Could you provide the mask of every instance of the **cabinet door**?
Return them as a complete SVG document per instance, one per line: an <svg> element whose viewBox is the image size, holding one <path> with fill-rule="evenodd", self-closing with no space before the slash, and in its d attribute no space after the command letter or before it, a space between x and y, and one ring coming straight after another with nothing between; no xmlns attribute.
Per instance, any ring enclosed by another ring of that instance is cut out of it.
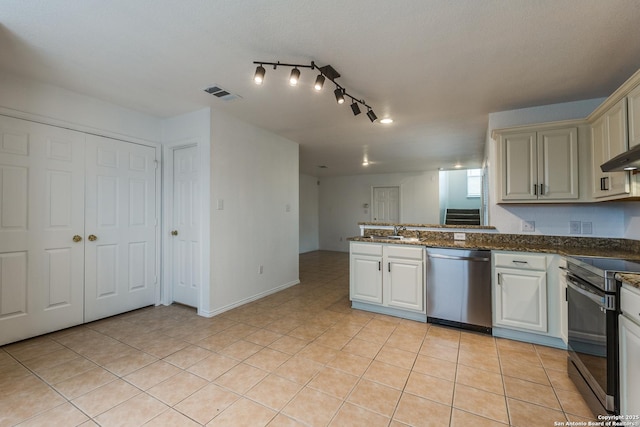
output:
<svg viewBox="0 0 640 427"><path fill-rule="evenodd" d="M76 325L83 322L84 220L84 135L73 131L0 116L0 345Z"/></svg>
<svg viewBox="0 0 640 427"><path fill-rule="evenodd" d="M502 158L501 167L502 189L502 200L537 200L537 153L536 132L526 132L524 133L506 133L501 136L501 148Z"/></svg>
<svg viewBox="0 0 640 427"><path fill-rule="evenodd" d="M547 292L546 271L526 271L514 269L495 268L494 291L494 325L539 332L547 332Z"/></svg>
<svg viewBox="0 0 640 427"><path fill-rule="evenodd" d="M383 304L382 281L382 257L361 255L352 255L350 261L350 300L379 304Z"/></svg>
<svg viewBox="0 0 640 427"><path fill-rule="evenodd" d="M398 308L415 310L420 311L424 311L424 291L423 262L391 258L385 259L386 269L384 275L384 300L386 305Z"/></svg>
<svg viewBox="0 0 640 427"><path fill-rule="evenodd" d="M619 333L620 341L619 345L620 357L620 411L622 415L636 415L640 414L640 365L637 360L640 360L640 327L632 321L626 317L621 315L619 318Z"/></svg>
<svg viewBox="0 0 640 427"><path fill-rule="evenodd" d="M628 121L629 149L640 144L640 86L631 91L627 97L628 117Z"/></svg>
<svg viewBox="0 0 640 427"><path fill-rule="evenodd" d="M579 198L578 179L578 151L577 128L567 128L537 132L538 172L538 198L548 200L566 200Z"/></svg>
<svg viewBox="0 0 640 427"><path fill-rule="evenodd" d="M568 305L566 291L567 293L567 287L566 272L562 269L558 269L558 285L559 283L558 292L558 299L560 304L560 308L559 312L560 318L559 324L560 330L560 336L565 344L568 344ZM561 267L566 268L566 260L563 259L561 262Z"/></svg>
<svg viewBox="0 0 640 427"><path fill-rule="evenodd" d="M599 166L609 159L608 149L608 145L606 141L607 136L607 121L605 115L592 124L591 129L591 134L592 142L591 146L592 156L592 168L593 190L592 194L594 198L603 197L607 195L605 178L609 177L607 173L602 172Z"/></svg>
<svg viewBox="0 0 640 427"><path fill-rule="evenodd" d="M628 150L627 117L626 99L623 99L610 110L607 114L608 126L607 125L608 156L606 161ZM630 192L630 185L629 172L614 172L608 174L607 191L606 195L623 195Z"/></svg>

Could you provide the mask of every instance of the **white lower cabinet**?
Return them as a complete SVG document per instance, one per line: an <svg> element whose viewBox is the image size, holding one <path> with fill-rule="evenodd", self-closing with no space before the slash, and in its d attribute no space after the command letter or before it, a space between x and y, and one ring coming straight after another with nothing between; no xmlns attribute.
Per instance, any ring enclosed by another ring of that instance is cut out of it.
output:
<svg viewBox="0 0 640 427"><path fill-rule="evenodd" d="M559 257L558 282L558 294L557 292L559 307L559 327L560 337L565 345L568 345L568 312L567 289L567 275L565 270L567 265L566 258L562 257Z"/></svg>
<svg viewBox="0 0 640 427"><path fill-rule="evenodd" d="M494 253L493 296L493 326L512 328L521 330L546 333L548 331L547 314L547 255L516 253Z"/></svg>
<svg viewBox="0 0 640 427"><path fill-rule="evenodd" d="M424 262L423 260L424 248L389 246L385 246L384 264L386 268L384 272L383 284L384 302L391 307L420 311L424 310L425 302L424 291L425 287L424 280Z"/></svg>
<svg viewBox="0 0 640 427"><path fill-rule="evenodd" d="M622 313L619 317L619 364L620 386L620 411L622 415L636 415L640 414L640 363L637 362L640 360L640 291L634 288L629 288L624 285L621 290L621 309Z"/></svg>
<svg viewBox="0 0 640 427"><path fill-rule="evenodd" d="M383 300L382 273L381 274L382 262L382 256L374 256L362 254L352 254L350 261L350 273L351 277L350 284L350 293L351 299L376 304L382 304ZM380 253L382 248L380 246Z"/></svg>
<svg viewBox="0 0 640 427"><path fill-rule="evenodd" d="M402 312L425 313L424 254L424 247L401 245L391 245L370 243L352 242L350 246L350 298L356 308L371 309L378 307L393 311L380 311L389 314L402 315ZM358 305L360 302L366 306Z"/></svg>

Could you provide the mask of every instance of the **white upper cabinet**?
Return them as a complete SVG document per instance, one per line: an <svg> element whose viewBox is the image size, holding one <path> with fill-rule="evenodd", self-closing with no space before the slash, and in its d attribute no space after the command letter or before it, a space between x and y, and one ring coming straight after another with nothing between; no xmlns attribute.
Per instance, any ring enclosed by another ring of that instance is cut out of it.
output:
<svg viewBox="0 0 640 427"><path fill-rule="evenodd" d="M640 70L638 70L596 109L591 113L587 119L590 124L592 149L591 178L592 194L595 201L625 200L638 200L640 196L640 175L625 171L602 172L600 165L635 146L640 145Z"/></svg>
<svg viewBox="0 0 640 427"><path fill-rule="evenodd" d="M626 99L622 99L592 124L592 145L593 197L598 198L625 195L630 192L629 172L602 172L600 165L619 154L627 150L628 145L627 132L627 104Z"/></svg>
<svg viewBox="0 0 640 427"><path fill-rule="evenodd" d="M533 203L544 202L573 201L579 198L578 173L578 132L576 127L506 130L500 132L501 202Z"/></svg>
<svg viewBox="0 0 640 427"><path fill-rule="evenodd" d="M640 85L631 91L627 97L628 117L628 121L629 149L640 144Z"/></svg>

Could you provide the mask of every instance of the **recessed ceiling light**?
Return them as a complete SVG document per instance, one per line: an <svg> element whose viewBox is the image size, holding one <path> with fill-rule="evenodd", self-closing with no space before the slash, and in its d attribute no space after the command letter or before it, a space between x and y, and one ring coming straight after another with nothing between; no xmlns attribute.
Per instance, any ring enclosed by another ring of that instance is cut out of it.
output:
<svg viewBox="0 0 640 427"><path fill-rule="evenodd" d="M380 120L380 123L383 124L389 124L393 123L393 119L389 118L384 118Z"/></svg>
<svg viewBox="0 0 640 427"><path fill-rule="evenodd" d="M364 160L362 164L362 166L368 166L369 164L368 160Z"/></svg>
<svg viewBox="0 0 640 427"><path fill-rule="evenodd" d="M455 166L453 167L458 169L462 167L463 166L459 163L458 163L454 165Z"/></svg>

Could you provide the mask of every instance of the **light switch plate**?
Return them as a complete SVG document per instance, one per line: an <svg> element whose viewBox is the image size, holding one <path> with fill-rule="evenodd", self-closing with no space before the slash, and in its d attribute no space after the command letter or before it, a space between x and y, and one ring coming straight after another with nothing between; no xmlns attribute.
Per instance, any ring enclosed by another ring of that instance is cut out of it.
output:
<svg viewBox="0 0 640 427"><path fill-rule="evenodd" d="M591 234L593 233L593 229L592 222L582 222L582 234Z"/></svg>

